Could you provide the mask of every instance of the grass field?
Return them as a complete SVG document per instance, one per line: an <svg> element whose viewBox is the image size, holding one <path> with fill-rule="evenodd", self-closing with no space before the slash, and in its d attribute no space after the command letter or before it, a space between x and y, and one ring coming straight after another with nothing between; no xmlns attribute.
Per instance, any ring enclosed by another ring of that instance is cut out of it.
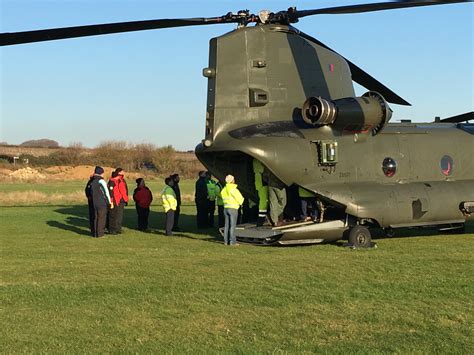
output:
<svg viewBox="0 0 474 355"><path fill-rule="evenodd" d="M135 212L132 206L125 209L124 235L100 239L88 238L87 206L71 204L66 205L0 206L0 241L1 255L0 286L0 348L2 353L74 352L165 352L282 353L323 352L474 353L474 270L473 225L469 225L467 235L437 235L376 240L378 249L352 250L341 247L341 243L300 247L263 247L243 245L234 248L222 246L215 230L197 233L194 227L194 206L183 207L182 228L186 231L175 237L162 236L163 212L155 205L150 218L154 233L145 234L135 231ZM0 194L17 190L15 184L0 186ZM57 188L49 185L44 191L48 193Z"/></svg>

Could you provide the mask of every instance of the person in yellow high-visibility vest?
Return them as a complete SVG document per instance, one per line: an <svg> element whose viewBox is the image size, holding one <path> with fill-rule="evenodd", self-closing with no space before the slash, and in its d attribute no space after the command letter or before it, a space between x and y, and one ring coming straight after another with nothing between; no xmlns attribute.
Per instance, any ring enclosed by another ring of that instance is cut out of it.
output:
<svg viewBox="0 0 474 355"><path fill-rule="evenodd" d="M212 228L213 226L214 228L214 217L217 197L220 191L219 187L217 186L217 182L212 179L212 175L208 172L207 173L207 181L206 185L207 189L207 214L208 226Z"/></svg>
<svg viewBox="0 0 474 355"><path fill-rule="evenodd" d="M226 183L225 187L221 191L221 196L223 200L224 206L225 223L224 228L224 243L227 245L238 245L236 240L235 231L236 226L237 222L238 212L239 208L243 205L244 199L242 195L238 189L233 176L228 174L225 179Z"/></svg>
<svg viewBox="0 0 474 355"><path fill-rule="evenodd" d="M174 183L172 177L167 177L165 180L165 186L161 193L163 207L166 214L165 231L166 236L172 236L172 230L174 222L174 214L176 210L177 206L177 202L176 195L172 187Z"/></svg>
<svg viewBox="0 0 474 355"><path fill-rule="evenodd" d="M268 186L264 183L263 179L264 167L262 163L257 159L253 159L253 166L255 186L258 196L259 200L258 201L258 213L257 226L261 226L265 221L267 215L268 205Z"/></svg>

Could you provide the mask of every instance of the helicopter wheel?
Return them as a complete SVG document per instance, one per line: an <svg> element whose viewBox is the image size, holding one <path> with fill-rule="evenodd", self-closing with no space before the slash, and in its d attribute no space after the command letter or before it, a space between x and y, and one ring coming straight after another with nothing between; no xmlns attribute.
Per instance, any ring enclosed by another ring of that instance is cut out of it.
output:
<svg viewBox="0 0 474 355"><path fill-rule="evenodd" d="M360 225L356 225L350 230L348 238L349 240L349 245L350 243L353 247L360 248L367 248L371 246L371 234L368 228L364 226Z"/></svg>
<svg viewBox="0 0 474 355"><path fill-rule="evenodd" d="M393 228L389 227L385 228L384 229L384 230L386 237L391 238L395 236L395 230Z"/></svg>

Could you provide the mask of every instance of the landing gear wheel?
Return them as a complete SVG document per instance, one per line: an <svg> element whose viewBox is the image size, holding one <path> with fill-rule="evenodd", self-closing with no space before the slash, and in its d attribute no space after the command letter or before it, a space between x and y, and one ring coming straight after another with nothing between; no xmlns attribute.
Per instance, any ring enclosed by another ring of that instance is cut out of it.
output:
<svg viewBox="0 0 474 355"><path fill-rule="evenodd" d="M394 237L395 233L394 229L390 227L385 228L384 230L386 237L390 238Z"/></svg>
<svg viewBox="0 0 474 355"><path fill-rule="evenodd" d="M371 234L368 228L364 226L360 225L357 225L350 230L348 238L349 240L349 244L356 248L366 248L371 247Z"/></svg>

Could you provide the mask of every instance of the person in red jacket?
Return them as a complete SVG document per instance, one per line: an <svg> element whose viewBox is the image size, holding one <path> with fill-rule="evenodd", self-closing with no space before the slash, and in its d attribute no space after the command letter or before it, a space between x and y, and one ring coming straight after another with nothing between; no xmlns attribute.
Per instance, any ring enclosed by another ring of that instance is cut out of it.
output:
<svg viewBox="0 0 474 355"><path fill-rule="evenodd" d="M143 178L136 179L137 187L134 191L133 195L133 199L136 204L136 209L138 217L138 229L141 231L148 231L148 219L150 211L150 205L153 199L152 193L149 189L145 184L145 182Z"/></svg>
<svg viewBox="0 0 474 355"><path fill-rule="evenodd" d="M117 168L112 174L108 184L111 197L113 201L114 207L109 213L109 223L108 225L110 234L122 234L122 228L123 214L124 208L128 203L128 188L126 182L124 178L124 172L122 168Z"/></svg>

